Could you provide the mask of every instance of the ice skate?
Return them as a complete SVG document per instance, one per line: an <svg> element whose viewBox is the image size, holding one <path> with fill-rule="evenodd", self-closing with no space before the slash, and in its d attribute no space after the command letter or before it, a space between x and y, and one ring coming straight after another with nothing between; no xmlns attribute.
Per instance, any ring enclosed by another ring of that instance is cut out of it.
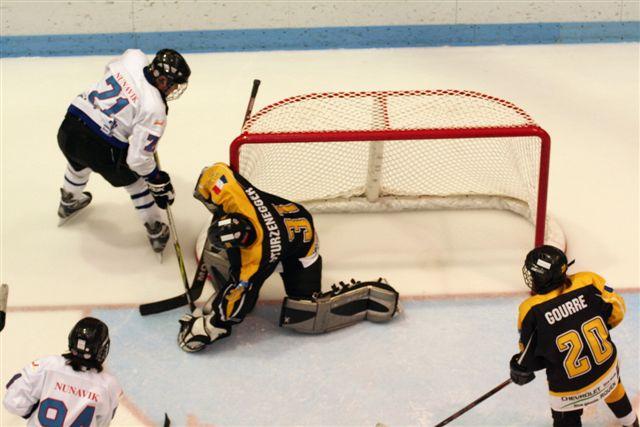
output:
<svg viewBox="0 0 640 427"><path fill-rule="evenodd" d="M83 192L80 198L74 198L74 194L61 188L61 199L58 210L59 221L58 226L62 225L75 216L83 209L89 205L92 199L91 193L87 192Z"/></svg>
<svg viewBox="0 0 640 427"><path fill-rule="evenodd" d="M165 248L170 236L170 232L169 227L165 224L156 220L154 223L145 223L145 227L147 231L148 238L153 250L158 255L160 263L162 261L162 254Z"/></svg>

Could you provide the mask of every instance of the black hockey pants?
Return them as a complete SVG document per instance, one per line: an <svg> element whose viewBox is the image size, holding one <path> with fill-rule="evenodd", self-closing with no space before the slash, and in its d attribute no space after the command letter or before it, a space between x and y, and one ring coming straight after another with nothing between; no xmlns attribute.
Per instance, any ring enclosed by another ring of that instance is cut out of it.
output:
<svg viewBox="0 0 640 427"><path fill-rule="evenodd" d="M59 147L73 169L78 170L88 168L104 177L113 187L123 187L134 183L139 177L126 164L128 148L118 148L110 144L86 126L81 119L71 114L67 113L59 129L57 137Z"/></svg>
<svg viewBox="0 0 640 427"><path fill-rule="evenodd" d="M581 427L582 425L581 421L582 409L578 410L563 412L556 411L552 409L553 425L555 427Z"/></svg>

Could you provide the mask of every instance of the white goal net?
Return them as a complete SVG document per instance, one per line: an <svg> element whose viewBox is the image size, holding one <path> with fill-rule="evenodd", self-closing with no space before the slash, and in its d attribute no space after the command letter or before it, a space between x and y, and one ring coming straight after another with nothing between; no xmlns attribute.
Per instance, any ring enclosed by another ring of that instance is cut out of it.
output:
<svg viewBox="0 0 640 427"><path fill-rule="evenodd" d="M535 226L535 244L549 243L564 248L564 236L559 226L546 216L550 137L525 111L509 102L477 92L450 90L317 93L287 98L264 108L252 116L231 146L231 166L260 189L302 203L312 211L373 211L417 209L507 209L525 217Z"/></svg>

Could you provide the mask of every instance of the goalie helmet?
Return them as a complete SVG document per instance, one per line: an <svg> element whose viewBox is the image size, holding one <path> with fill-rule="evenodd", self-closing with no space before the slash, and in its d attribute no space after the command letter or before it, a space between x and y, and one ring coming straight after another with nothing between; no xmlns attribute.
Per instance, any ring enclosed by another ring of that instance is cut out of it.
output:
<svg viewBox="0 0 640 427"><path fill-rule="evenodd" d="M256 235L255 228L247 217L240 214L234 213L225 215L212 223L208 230L208 239L211 245L218 249L223 250L234 248L245 248L249 246L255 241Z"/></svg>
<svg viewBox="0 0 640 427"><path fill-rule="evenodd" d="M522 270L524 280L528 287L536 294L545 294L561 286L566 280L566 273L568 265L567 258L563 251L553 246L548 245L544 245L531 250L527 255Z"/></svg>
<svg viewBox="0 0 640 427"><path fill-rule="evenodd" d="M149 73L156 79L161 76L166 77L168 82L168 89L164 92L167 101L178 99L186 90L188 85L188 80L191 73L190 69L186 61L182 55L176 51L171 49L162 49L156 53L156 55L148 67Z"/></svg>
<svg viewBox="0 0 640 427"><path fill-rule="evenodd" d="M193 197L202 203L212 214L217 215L220 209L211 199L210 188L214 179L212 174L213 166L209 167L204 167L201 172L196 182L193 194Z"/></svg>
<svg viewBox="0 0 640 427"><path fill-rule="evenodd" d="M105 360L109 352L110 344L108 329L107 325L98 319L90 317L85 317L76 323L76 324L70 332L68 338L69 351L74 358L86 361L91 361L101 365Z"/></svg>

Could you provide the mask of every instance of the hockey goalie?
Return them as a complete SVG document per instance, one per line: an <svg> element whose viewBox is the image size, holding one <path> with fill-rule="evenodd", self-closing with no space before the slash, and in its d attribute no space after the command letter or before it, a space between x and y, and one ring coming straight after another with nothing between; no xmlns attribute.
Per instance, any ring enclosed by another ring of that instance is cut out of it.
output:
<svg viewBox="0 0 640 427"><path fill-rule="evenodd" d="M203 306L181 318L178 344L185 352L198 352L215 341L230 335L233 325L240 323L256 304L261 286L270 275L277 271L281 275L286 295L281 309L280 326L304 333L317 334L345 327L365 319L376 322L384 322L393 318L398 308L398 293L384 280L361 282L353 280L347 284L333 285L330 291L321 293L322 259L318 251L318 238L311 215L303 206L257 189L239 174L233 172L226 164L217 163L201 171L193 196L201 201L213 215L203 255L208 271L213 272L215 292Z"/></svg>

